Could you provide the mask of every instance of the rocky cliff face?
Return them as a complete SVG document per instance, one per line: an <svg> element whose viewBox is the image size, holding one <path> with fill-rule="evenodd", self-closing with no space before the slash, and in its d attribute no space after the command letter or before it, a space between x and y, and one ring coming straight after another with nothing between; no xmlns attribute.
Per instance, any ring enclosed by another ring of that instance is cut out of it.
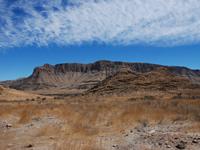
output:
<svg viewBox="0 0 200 150"><path fill-rule="evenodd" d="M106 61L102 60L94 63L86 64L74 63L58 64L54 66L47 64L41 67L36 67L34 70L32 75L27 78L22 81L24 82L16 83L12 84L11 87L20 90L25 90L32 91L30 90L49 89L88 89L96 85L101 81L113 74L122 70L126 70L132 72L138 73L142 73L150 71L159 67L161 67L161 65L150 64L146 63L134 63L118 62ZM194 83L200 84L200 70L193 70L183 67L176 67L164 66L177 75L186 79L188 79Z"/></svg>

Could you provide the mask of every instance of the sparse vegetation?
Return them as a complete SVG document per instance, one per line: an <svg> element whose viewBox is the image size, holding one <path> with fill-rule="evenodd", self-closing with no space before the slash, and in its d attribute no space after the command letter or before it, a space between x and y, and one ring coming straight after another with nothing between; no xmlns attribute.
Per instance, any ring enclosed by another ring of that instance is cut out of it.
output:
<svg viewBox="0 0 200 150"><path fill-rule="evenodd" d="M78 144L77 149L89 147L99 149L103 148L101 143L96 143L94 137L108 136L118 136L121 130L137 127L145 128L150 125L169 124L184 121L191 122L195 128L193 131L200 132L200 128L196 125L200 120L200 99L189 99L175 100L171 99L165 100L154 100L149 96L145 101L141 99L129 98L122 97L120 101L107 98L99 98L97 102L95 99L77 99L79 98L56 101L46 101L38 105L37 101L32 101L33 104L22 102L19 105L1 106L0 111L0 118L12 118L14 117L19 121L13 122L13 126L21 129L24 125L29 126L33 123L33 129L30 133L27 131L20 137L21 141L32 137L41 141L47 141L51 139L49 137L55 138L57 142L61 143L61 147L69 148L75 146L74 144ZM5 134L1 134L5 136L0 139L1 143L5 142L7 138ZM87 145L88 141L93 141L93 145ZM15 141L15 137L9 136L10 140ZM80 141L87 143L81 146ZM10 131L9 134L13 133L14 136L15 131ZM71 141L72 143L68 146L65 145ZM34 124L39 127L38 129L34 127ZM191 126L186 129L191 131ZM46 123L43 121L47 121L51 121ZM76 138L76 142L72 142Z"/></svg>
<svg viewBox="0 0 200 150"><path fill-rule="evenodd" d="M81 95L80 93L76 93L70 94L64 93L66 94L42 94L40 95L47 96L53 96L55 100L56 99L62 99L66 97L75 97Z"/></svg>
<svg viewBox="0 0 200 150"><path fill-rule="evenodd" d="M136 98L132 98L128 99L128 101L136 101L138 99Z"/></svg>
<svg viewBox="0 0 200 150"><path fill-rule="evenodd" d="M157 99L153 96L147 96L149 95L145 96L141 99L146 100L153 100Z"/></svg>

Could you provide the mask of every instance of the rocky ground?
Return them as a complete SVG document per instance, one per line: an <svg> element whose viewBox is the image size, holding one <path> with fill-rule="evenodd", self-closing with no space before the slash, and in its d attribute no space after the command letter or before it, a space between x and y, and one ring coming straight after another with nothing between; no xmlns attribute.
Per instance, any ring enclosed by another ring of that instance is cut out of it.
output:
<svg viewBox="0 0 200 150"><path fill-rule="evenodd" d="M176 149L199 150L200 148L200 134L195 134L183 133L179 132L180 127L185 127L189 125L188 123L179 123L171 125L167 125L149 126L140 128L136 128L129 130L125 130L121 132L124 134L124 138L126 142L119 144L113 145L113 149L127 150L148 149L156 150L165 149L173 150Z"/></svg>
<svg viewBox="0 0 200 150"><path fill-rule="evenodd" d="M20 118L12 117L5 119L0 120L0 131L1 135L0 142L0 149L5 150L27 149L36 150L41 150L74 149L97 149L128 150L136 150L140 149L155 150L162 150L167 149L172 150L177 149L196 150L200 149L200 133L192 133L184 132L182 129L189 127L191 123L181 122L176 122L170 125L146 125L144 122L143 126L120 130L118 134L112 134L105 136L100 135L93 137L78 138L71 135L67 139L66 136L63 140L63 135L59 135L55 132L60 132L60 130L64 134L67 129L64 127L66 127L58 117L52 116L45 116L43 119L33 118L29 124L15 125L15 122L18 122ZM49 134L45 132L51 131L44 128L51 128L54 127L54 133L52 132ZM92 142L87 142L92 139Z"/></svg>
<svg viewBox="0 0 200 150"><path fill-rule="evenodd" d="M120 97L116 98L103 98L99 99L89 98L86 99L74 98L55 100L43 100L11 102L11 101L0 103L0 150L19 150L23 149L40 150L124 150L174 150L178 149L195 150L200 150L200 109L200 99L168 99L164 100L159 99L155 100L130 100L130 97Z"/></svg>

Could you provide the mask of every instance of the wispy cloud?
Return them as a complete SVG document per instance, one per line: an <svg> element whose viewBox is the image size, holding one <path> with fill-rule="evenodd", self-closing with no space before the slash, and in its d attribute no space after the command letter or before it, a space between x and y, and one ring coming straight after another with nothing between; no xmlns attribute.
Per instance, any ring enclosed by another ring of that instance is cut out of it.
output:
<svg viewBox="0 0 200 150"><path fill-rule="evenodd" d="M71 45L96 42L111 45L126 45L143 44L161 46L170 46L200 43L200 5L199 0L155 0L151 1L145 0L76 0L74 3L74 0L38 0L34 1L20 0L6 1L8 0L0 0L0 48L8 48L13 47L26 46L35 44L39 46L48 46L49 44L66 45Z"/></svg>

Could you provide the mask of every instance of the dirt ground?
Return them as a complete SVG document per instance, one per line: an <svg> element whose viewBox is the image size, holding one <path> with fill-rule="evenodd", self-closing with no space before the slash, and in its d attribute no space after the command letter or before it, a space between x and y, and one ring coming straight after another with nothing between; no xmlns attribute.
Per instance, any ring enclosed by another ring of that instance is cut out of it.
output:
<svg viewBox="0 0 200 150"><path fill-rule="evenodd" d="M117 97L113 98L75 98L57 99L29 101L0 102L0 149L5 150L27 149L36 150L117 150L136 150L140 149L153 150L167 149L171 150L178 149L196 150L200 149L200 99L153 99L138 99L127 97Z"/></svg>

